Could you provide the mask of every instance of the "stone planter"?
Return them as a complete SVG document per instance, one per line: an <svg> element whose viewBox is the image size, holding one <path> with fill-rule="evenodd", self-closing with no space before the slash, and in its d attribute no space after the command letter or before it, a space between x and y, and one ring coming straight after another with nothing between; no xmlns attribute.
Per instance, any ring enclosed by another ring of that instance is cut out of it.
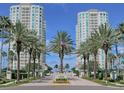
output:
<svg viewBox="0 0 124 93"><path fill-rule="evenodd" d="M65 74L59 73L55 78L53 82L54 83L69 83L69 82L68 78L64 75Z"/></svg>

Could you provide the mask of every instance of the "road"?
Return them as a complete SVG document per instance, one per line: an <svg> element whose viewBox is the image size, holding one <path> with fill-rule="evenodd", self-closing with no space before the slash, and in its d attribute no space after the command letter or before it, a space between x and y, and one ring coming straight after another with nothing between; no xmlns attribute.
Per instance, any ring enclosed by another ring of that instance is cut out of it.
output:
<svg viewBox="0 0 124 93"><path fill-rule="evenodd" d="M41 80L36 80L31 83L23 84L18 86L6 88L1 88L1 90L123 90L124 88L108 87L95 83L94 82L83 79L77 78L79 77L69 76L69 78L70 84L54 84L53 82L53 78L55 77L54 73L53 75L49 76L46 77Z"/></svg>

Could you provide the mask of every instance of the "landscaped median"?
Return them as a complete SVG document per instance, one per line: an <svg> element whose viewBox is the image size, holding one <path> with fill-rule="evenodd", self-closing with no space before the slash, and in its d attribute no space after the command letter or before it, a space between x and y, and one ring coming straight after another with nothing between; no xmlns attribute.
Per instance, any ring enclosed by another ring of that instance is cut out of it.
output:
<svg viewBox="0 0 124 93"><path fill-rule="evenodd" d="M64 74L61 73L57 75L53 81L54 84L69 84L70 83L68 79Z"/></svg>

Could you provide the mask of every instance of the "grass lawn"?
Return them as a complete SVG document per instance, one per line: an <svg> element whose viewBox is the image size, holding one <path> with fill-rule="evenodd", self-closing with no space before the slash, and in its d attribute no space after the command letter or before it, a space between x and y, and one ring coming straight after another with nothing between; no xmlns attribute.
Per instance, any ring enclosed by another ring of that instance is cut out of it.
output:
<svg viewBox="0 0 124 93"><path fill-rule="evenodd" d="M124 82L124 80L120 82L118 81L118 82L110 82L111 81L99 80L99 79L94 80L90 78L83 78L101 84L101 85L105 85L106 86L124 87L124 83L123 82ZM123 83L123 84L122 83Z"/></svg>
<svg viewBox="0 0 124 93"><path fill-rule="evenodd" d="M10 87L17 86L23 84L32 82L33 80L37 80L39 78L33 79L32 77L29 81L28 79L21 80L17 83L14 82L16 81L7 82L9 83L0 84L0 88L5 87Z"/></svg>

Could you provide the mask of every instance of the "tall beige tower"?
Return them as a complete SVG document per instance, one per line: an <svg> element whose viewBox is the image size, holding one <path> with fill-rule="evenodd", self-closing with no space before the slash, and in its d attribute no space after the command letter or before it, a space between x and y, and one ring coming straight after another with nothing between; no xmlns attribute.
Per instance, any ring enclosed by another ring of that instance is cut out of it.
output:
<svg viewBox="0 0 124 93"><path fill-rule="evenodd" d="M26 28L33 30L37 32L37 35L39 39L40 42L41 40L41 43L46 44L46 25L43 11L43 7L38 5L26 4L22 3L24 4L15 5L11 6L10 9L10 18L13 24L14 24L19 20L26 26L28 27ZM26 50L24 51L26 52L21 52L21 53L20 57L21 55L20 61L21 59L20 67L21 69L25 67L25 66L28 62L29 56ZM44 63L45 63L45 55L43 52L41 55L41 64ZM13 69L16 69L17 68L16 64L17 66L16 56L13 64ZM12 45L11 48L12 50Z"/></svg>
<svg viewBox="0 0 124 93"><path fill-rule="evenodd" d="M101 24L108 23L108 16L107 12L103 11L100 11L96 9L90 9L90 10L82 12L79 12L77 16L77 20L76 31L76 48L78 49L80 46L81 42L87 41L86 40L89 36L90 38L91 33L94 32L94 29L98 29L98 28ZM97 56L97 61L98 61L101 68L104 68L104 62L105 58L104 51L100 49L99 48L98 58ZM83 63L83 59L82 61L80 57L77 57L77 65L79 65Z"/></svg>

